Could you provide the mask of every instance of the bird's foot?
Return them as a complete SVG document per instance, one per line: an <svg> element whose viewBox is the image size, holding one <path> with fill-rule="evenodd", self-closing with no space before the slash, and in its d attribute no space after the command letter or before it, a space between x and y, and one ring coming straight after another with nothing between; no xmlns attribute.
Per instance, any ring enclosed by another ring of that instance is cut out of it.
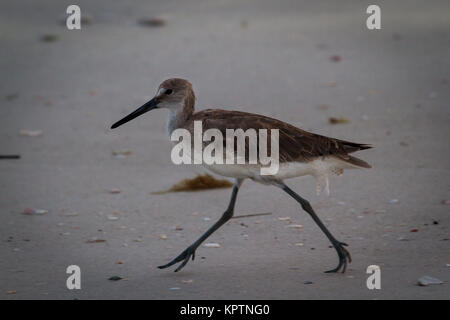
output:
<svg viewBox="0 0 450 320"><path fill-rule="evenodd" d="M195 258L195 253L196 247L189 246L191 247L186 248L183 252L174 259L165 265L159 266L158 267L158 268L163 269L171 266L175 264L176 263L183 261L175 270L175 272L177 272L183 268L187 263L189 260L191 256L193 261Z"/></svg>
<svg viewBox="0 0 450 320"><path fill-rule="evenodd" d="M337 242L332 244L335 248L338 254L339 258L339 264L336 268L331 270L325 271L327 273L332 273L339 272L342 268L342 273L345 273L347 265L347 259L349 264L350 262L351 264L351 256L349 252L344 246L348 246L347 244L342 242L336 241Z"/></svg>

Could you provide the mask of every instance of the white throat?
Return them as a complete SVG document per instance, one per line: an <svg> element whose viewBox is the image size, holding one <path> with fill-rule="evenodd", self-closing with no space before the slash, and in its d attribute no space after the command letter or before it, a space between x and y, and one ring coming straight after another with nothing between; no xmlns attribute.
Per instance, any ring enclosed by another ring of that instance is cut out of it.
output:
<svg viewBox="0 0 450 320"><path fill-rule="evenodd" d="M173 131L181 126L182 122L183 122L182 107L180 104L175 104L177 105L172 105L168 107L169 111L169 114L167 124L167 131L170 137Z"/></svg>

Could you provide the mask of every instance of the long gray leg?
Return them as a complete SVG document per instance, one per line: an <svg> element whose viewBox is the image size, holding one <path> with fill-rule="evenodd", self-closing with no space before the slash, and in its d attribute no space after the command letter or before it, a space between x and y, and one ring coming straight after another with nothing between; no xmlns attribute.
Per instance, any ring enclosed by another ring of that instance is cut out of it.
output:
<svg viewBox="0 0 450 320"><path fill-rule="evenodd" d="M238 191L242 183L243 179L236 179L232 192L231 196L230 201L226 210L218 221L212 226L197 240L187 248L178 256L167 264L157 267L161 269L169 267L176 263L183 261L175 270L176 273L186 265L192 255L192 261L195 257L195 252L202 242L229 220L230 220L234 213L234 209Z"/></svg>
<svg viewBox="0 0 450 320"><path fill-rule="evenodd" d="M334 272L338 272L342 267L342 273L344 273L346 269L347 265L347 258L349 263L351 262L351 257L349 252L343 247L348 245L337 240L334 237L325 226L318 217L307 200L303 198L296 193L282 182L274 184L279 187L301 204L303 210L304 210L308 213L331 242L338 254L339 258L339 265L334 269L325 272L329 273Z"/></svg>

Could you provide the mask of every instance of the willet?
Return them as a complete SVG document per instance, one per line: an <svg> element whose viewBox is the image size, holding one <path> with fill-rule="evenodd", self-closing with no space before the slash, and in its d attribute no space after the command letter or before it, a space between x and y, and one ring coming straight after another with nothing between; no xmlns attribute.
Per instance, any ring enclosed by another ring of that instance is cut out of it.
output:
<svg viewBox="0 0 450 320"><path fill-rule="evenodd" d="M159 268L166 268L181 262L175 271L182 269L190 259L194 260L196 250L201 244L206 239L233 216L237 193L244 179L250 179L260 183L273 185L283 190L298 202L304 211L308 213L334 246L339 258L339 263L337 267L325 272L346 272L347 262L351 262L351 256L346 248L347 244L339 241L332 235L316 214L308 201L296 193L284 183L285 179L306 175L313 175L318 182L325 182L325 188L328 192L328 173L342 174L344 169L357 168L370 168L369 163L348 154L358 151L371 148L371 146L327 137L307 132L282 121L257 114L216 109L210 109L194 112L195 96L191 83L184 79L174 78L162 82L154 98L121 120L112 125L113 129L153 109L162 108L169 109L169 117L167 125L169 136L177 129L183 128L193 133L194 121L202 121L203 129L217 129L225 135L226 129L278 129L279 135L279 158L280 166L278 172L272 175L261 175L259 170L255 170L255 165L245 164L231 164L205 165L208 169L220 175L235 178L230 201L227 208L219 220L213 225L198 239L173 260Z"/></svg>

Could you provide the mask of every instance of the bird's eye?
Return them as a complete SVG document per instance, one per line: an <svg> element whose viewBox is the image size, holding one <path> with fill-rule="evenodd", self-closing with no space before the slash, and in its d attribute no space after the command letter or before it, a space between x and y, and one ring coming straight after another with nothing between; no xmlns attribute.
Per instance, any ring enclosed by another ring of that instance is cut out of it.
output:
<svg viewBox="0 0 450 320"><path fill-rule="evenodd" d="M164 93L167 95L171 95L173 92L173 90L171 89L167 89Z"/></svg>

